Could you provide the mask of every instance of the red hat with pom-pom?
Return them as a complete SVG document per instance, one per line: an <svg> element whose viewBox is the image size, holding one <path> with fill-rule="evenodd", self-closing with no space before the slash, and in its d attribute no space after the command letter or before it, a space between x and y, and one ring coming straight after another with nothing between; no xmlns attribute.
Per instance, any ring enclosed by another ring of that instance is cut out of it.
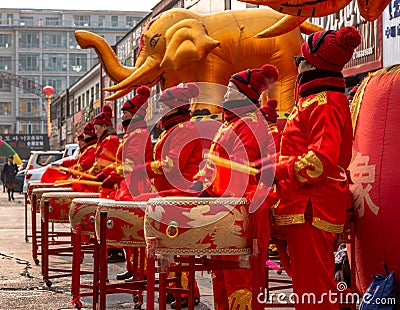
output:
<svg viewBox="0 0 400 310"><path fill-rule="evenodd" d="M276 123L278 117L276 109L277 107L278 101L274 98L272 98L268 100L265 106L263 106L260 110L266 120L273 123Z"/></svg>
<svg viewBox="0 0 400 310"><path fill-rule="evenodd" d="M102 112L95 116L92 121L93 125L97 124L100 125L112 126L112 109L110 105L107 104L102 107Z"/></svg>
<svg viewBox="0 0 400 310"><path fill-rule="evenodd" d="M354 86L348 94L347 98L350 102L351 99L352 101L359 87L359 85L355 85L357 86Z"/></svg>
<svg viewBox="0 0 400 310"><path fill-rule="evenodd" d="M121 109L122 111L126 110L132 113L133 114L137 113L139 116L144 117L146 114L148 98L150 97L151 91L147 86L142 86L136 89L136 96L132 97L134 98L129 99L123 104Z"/></svg>
<svg viewBox="0 0 400 310"><path fill-rule="evenodd" d="M83 133L90 136L96 136L96 135L93 124L91 123L86 123L84 127Z"/></svg>
<svg viewBox="0 0 400 310"><path fill-rule="evenodd" d="M260 68L254 69L249 69L237 73L232 76L229 81L236 85L240 92L247 96L253 103L258 103L262 92L268 88L270 84L275 82L278 78L279 74L278 69L272 65L266 64Z"/></svg>
<svg viewBox="0 0 400 310"><path fill-rule="evenodd" d="M190 99L198 97L200 93L199 87L193 83L186 83L188 84L183 84L164 90L160 96L159 100L168 106L174 108L180 107L186 109L190 109Z"/></svg>
<svg viewBox="0 0 400 310"><path fill-rule="evenodd" d="M349 26L336 31L331 30L318 32L311 34L306 43L303 43L301 49L303 55L306 60L316 67L325 70L336 72L342 71L347 62L351 59L355 49L361 42L361 37L359 32L355 27Z"/></svg>
<svg viewBox="0 0 400 310"><path fill-rule="evenodd" d="M84 132L82 132L84 131L80 132L78 136L77 135L77 140L80 141L84 141Z"/></svg>

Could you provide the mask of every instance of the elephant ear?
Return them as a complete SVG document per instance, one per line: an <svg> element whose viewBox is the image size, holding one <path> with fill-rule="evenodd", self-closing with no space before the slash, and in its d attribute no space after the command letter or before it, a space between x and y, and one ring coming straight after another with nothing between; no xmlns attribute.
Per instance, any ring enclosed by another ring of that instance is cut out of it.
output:
<svg viewBox="0 0 400 310"><path fill-rule="evenodd" d="M176 71L195 61L199 61L205 58L211 50L212 50L221 44L209 36L205 27L201 22L195 19L186 19L177 23L167 30L165 34L166 46L166 52L160 66L164 68L172 68Z"/></svg>

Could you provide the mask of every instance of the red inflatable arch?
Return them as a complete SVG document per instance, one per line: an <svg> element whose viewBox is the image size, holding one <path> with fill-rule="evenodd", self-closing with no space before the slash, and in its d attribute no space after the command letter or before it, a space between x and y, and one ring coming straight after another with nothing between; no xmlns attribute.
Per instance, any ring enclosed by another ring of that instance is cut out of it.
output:
<svg viewBox="0 0 400 310"><path fill-rule="evenodd" d="M400 275L400 127L400 65L381 69L365 78L352 102L352 113L354 133L353 156L350 171L354 183L351 187L354 203L356 219L355 230L356 281L359 292L364 293L372 280L371 275L383 272L381 261L387 262L390 271L396 271L397 288L400 289L399 279Z"/></svg>

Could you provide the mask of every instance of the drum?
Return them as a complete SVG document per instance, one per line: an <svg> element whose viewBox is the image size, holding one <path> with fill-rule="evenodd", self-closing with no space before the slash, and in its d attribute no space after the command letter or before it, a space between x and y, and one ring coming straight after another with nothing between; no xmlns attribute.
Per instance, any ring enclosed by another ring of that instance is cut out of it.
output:
<svg viewBox="0 0 400 310"><path fill-rule="evenodd" d="M42 220L44 220L44 212L45 202L47 201L49 202L48 217L48 222L59 223L69 223L69 214L71 203L74 198L98 198L100 195L100 193L74 192L44 192L41 198L40 205L40 209Z"/></svg>
<svg viewBox="0 0 400 310"><path fill-rule="evenodd" d="M42 197L44 193L56 193L71 192L73 191L72 188L51 187L50 187L40 187L33 189L32 194L32 195L35 194L36 196L36 212L39 213L40 211L40 202ZM40 183L43 184L47 184L45 183Z"/></svg>
<svg viewBox="0 0 400 310"><path fill-rule="evenodd" d="M249 254L252 250L252 243L249 231L249 219L248 212L249 202L243 198L204 198L182 197L167 197L163 198L153 198L148 201L145 218L145 237L156 237L156 252L162 254L201 255L230 255Z"/></svg>
<svg viewBox="0 0 400 310"><path fill-rule="evenodd" d="M29 181L28 186L27 194L29 202L31 202L33 190L39 188L51 188L55 185L53 183L49 183L35 182L30 182Z"/></svg>
<svg viewBox="0 0 400 310"><path fill-rule="evenodd" d="M107 245L145 247L146 245L144 235L144 216L146 208L146 202L120 201L109 200L100 202L96 214L96 221L95 226L97 239L100 239L100 212L107 212L107 222L106 241Z"/></svg>
<svg viewBox="0 0 400 310"><path fill-rule="evenodd" d="M75 198L72 200L71 207L69 213L69 218L71 226L72 231L76 234L76 225L81 222L82 234L87 235L93 237L95 236L95 216L97 208L99 203L108 199L100 198Z"/></svg>

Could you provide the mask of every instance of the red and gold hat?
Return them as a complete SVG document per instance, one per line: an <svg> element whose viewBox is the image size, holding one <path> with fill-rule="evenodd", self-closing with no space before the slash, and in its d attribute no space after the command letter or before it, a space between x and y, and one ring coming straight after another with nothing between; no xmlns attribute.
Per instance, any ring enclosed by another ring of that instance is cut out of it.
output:
<svg viewBox="0 0 400 310"><path fill-rule="evenodd" d="M77 140L80 141L84 141L84 132L82 132L84 131L80 132L78 136L77 135Z"/></svg>
<svg viewBox="0 0 400 310"><path fill-rule="evenodd" d="M83 133L90 136L96 136L95 130L94 129L94 125L92 123L89 123L85 124L84 128Z"/></svg>
<svg viewBox="0 0 400 310"><path fill-rule="evenodd" d="M134 98L129 99L123 104L121 109L122 111L126 110L132 113L133 114L139 113L139 116L143 117L145 116L148 104L148 98L150 97L151 91L147 86L142 86L136 89L136 96L132 97Z"/></svg>
<svg viewBox="0 0 400 310"><path fill-rule="evenodd" d="M260 68L254 69L249 69L237 73L232 76L229 81L233 83L238 89L242 93L248 97L252 102L258 104L261 94L264 90L268 89L269 85L277 80L279 75L278 69L272 65L266 64Z"/></svg>
<svg viewBox="0 0 400 310"><path fill-rule="evenodd" d="M102 107L102 112L95 116L92 121L93 125L97 124L100 125L112 126L112 109L110 105L107 104Z"/></svg>
<svg viewBox="0 0 400 310"><path fill-rule="evenodd" d="M347 26L337 31L330 30L317 32L310 35L307 42L303 43L301 48L302 54L306 60L317 68L334 72L341 72L348 61L351 59L355 49L361 42L361 37L359 31L355 28L351 26Z"/></svg>
<svg viewBox="0 0 400 310"><path fill-rule="evenodd" d="M186 109L190 109L190 99L198 97L200 93L199 87L193 83L188 83L186 84L180 85L164 90L160 96L159 101L163 103L172 108L180 107Z"/></svg>

